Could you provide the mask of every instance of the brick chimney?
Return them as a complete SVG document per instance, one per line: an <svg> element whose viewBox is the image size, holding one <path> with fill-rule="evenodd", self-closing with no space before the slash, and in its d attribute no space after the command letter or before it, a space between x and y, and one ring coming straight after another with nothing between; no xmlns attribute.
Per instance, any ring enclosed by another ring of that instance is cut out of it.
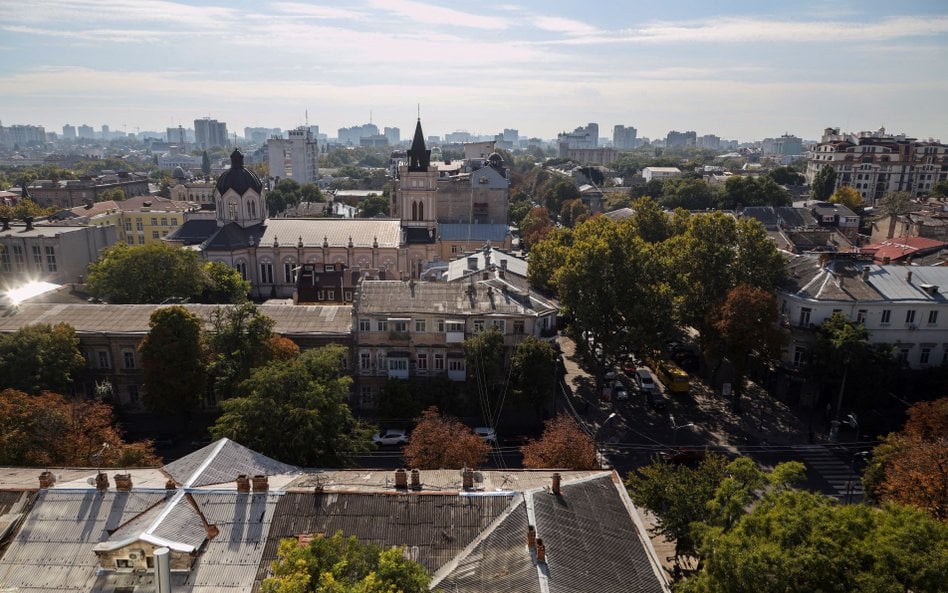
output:
<svg viewBox="0 0 948 593"><path fill-rule="evenodd" d="M26 226L24 230L29 231L33 230L33 217L28 216L23 218L24 221Z"/></svg>
<svg viewBox="0 0 948 593"><path fill-rule="evenodd" d="M552 485L551 490L554 495L559 496L561 493L561 475L558 473L552 473Z"/></svg>
<svg viewBox="0 0 948 593"><path fill-rule="evenodd" d="M2 224L2 228L0 228L0 230L5 231L10 230L10 219L7 217L0 217L0 224Z"/></svg>
<svg viewBox="0 0 948 593"><path fill-rule="evenodd" d="M166 480L165 489L168 490L176 490L176 484L175 480L171 479Z"/></svg>
<svg viewBox="0 0 948 593"><path fill-rule="evenodd" d="M254 492L266 492L268 489L268 477L264 475L255 475L252 479L252 486Z"/></svg>
<svg viewBox="0 0 948 593"><path fill-rule="evenodd" d="M115 474L114 477L115 483L115 487L117 491L130 491L132 488L132 481L131 476L128 472L123 474Z"/></svg>
<svg viewBox="0 0 948 593"><path fill-rule="evenodd" d="M236 483L238 492L250 492L250 480L245 474L241 474L237 476Z"/></svg>
<svg viewBox="0 0 948 593"><path fill-rule="evenodd" d="M474 485L474 471L470 468L464 468L462 475L462 485L465 490L469 490L473 489Z"/></svg>
<svg viewBox="0 0 948 593"><path fill-rule="evenodd" d="M912 275L913 275L911 270L908 270L906 274L906 282L910 284L912 283Z"/></svg>
<svg viewBox="0 0 948 593"><path fill-rule="evenodd" d="M408 486L408 476L406 470L403 468L398 468L395 473L395 488L399 490L407 490Z"/></svg>
<svg viewBox="0 0 948 593"><path fill-rule="evenodd" d="M542 538L536 538L536 556L537 562L542 564L546 562L545 553L545 546Z"/></svg>
<svg viewBox="0 0 948 593"><path fill-rule="evenodd" d="M420 471L417 469L412 469L410 473L411 483L410 488L415 491L420 491L422 488L420 478Z"/></svg>
<svg viewBox="0 0 948 593"><path fill-rule="evenodd" d="M39 487L42 489L46 489L51 488L55 484L56 480L55 476L52 472L48 471L42 471L39 477Z"/></svg>
<svg viewBox="0 0 948 593"><path fill-rule="evenodd" d="M95 485L97 490L102 491L106 491L109 487L109 480L107 474L103 472L99 472L96 476L95 481Z"/></svg>
<svg viewBox="0 0 948 593"><path fill-rule="evenodd" d="M870 268L869 266L864 266L862 270L862 280L867 282L869 278Z"/></svg>
<svg viewBox="0 0 948 593"><path fill-rule="evenodd" d="M527 538L528 548L532 550L537 546L536 528L532 525L528 525Z"/></svg>

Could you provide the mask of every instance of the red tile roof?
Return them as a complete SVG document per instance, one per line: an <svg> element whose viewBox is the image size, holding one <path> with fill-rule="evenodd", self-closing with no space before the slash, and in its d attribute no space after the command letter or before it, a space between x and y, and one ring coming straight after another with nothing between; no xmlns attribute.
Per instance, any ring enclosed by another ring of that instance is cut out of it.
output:
<svg viewBox="0 0 948 593"><path fill-rule="evenodd" d="M864 253L872 253L875 262L882 262L887 258L893 262L913 255L919 252L926 252L948 246L948 243L923 237L899 237L864 246L861 250Z"/></svg>

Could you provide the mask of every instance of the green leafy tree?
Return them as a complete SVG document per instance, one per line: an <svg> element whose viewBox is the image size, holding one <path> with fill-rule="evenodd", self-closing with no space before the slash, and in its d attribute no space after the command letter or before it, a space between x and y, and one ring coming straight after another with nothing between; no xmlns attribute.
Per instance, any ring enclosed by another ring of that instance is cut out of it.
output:
<svg viewBox="0 0 948 593"><path fill-rule="evenodd" d="M662 186L662 191L659 201L662 207L670 210L679 207L689 210L705 210L714 206L714 195L709 185L703 179L691 177L679 177L665 180Z"/></svg>
<svg viewBox="0 0 948 593"><path fill-rule="evenodd" d="M581 199L564 201L560 213L560 218L561 224L568 227L572 227L581 222L585 221L589 217L590 213L589 208L585 205Z"/></svg>
<svg viewBox="0 0 948 593"><path fill-rule="evenodd" d="M256 369L242 387L243 396L229 399L221 403L222 413L210 430L214 438L228 437L262 453L288 463L311 467L333 467L348 463L352 454L369 451L370 445L370 430L354 418L347 403L351 378L344 375L345 347L333 345L304 351L296 359L276 361Z"/></svg>
<svg viewBox="0 0 948 593"><path fill-rule="evenodd" d="M525 243L525 247L531 249L535 245L547 237L555 229L548 210L542 207L533 207L523 219L520 226L520 234L522 242Z"/></svg>
<svg viewBox="0 0 948 593"><path fill-rule="evenodd" d="M597 217L582 224L573 231L572 242L554 276L554 285L565 309L574 316L577 327L590 333L603 347L605 353L617 353L623 350L638 350L656 346L672 332L672 296L666 280L665 270L656 247L646 243L636 235L634 222L615 222L605 217Z"/></svg>
<svg viewBox="0 0 948 593"><path fill-rule="evenodd" d="M944 198L948 198L948 180L942 180L933 184L930 192L930 196L932 197L944 199Z"/></svg>
<svg viewBox="0 0 948 593"><path fill-rule="evenodd" d="M581 429L575 420L569 415L561 414L546 421L544 431L539 439L532 440L521 448L525 467L532 469L554 469L587 470L599 468L595 443L592 436Z"/></svg>
<svg viewBox="0 0 948 593"><path fill-rule="evenodd" d="M879 203L879 209L882 216L899 216L912 213L912 196L907 192L887 192L881 199Z"/></svg>
<svg viewBox="0 0 948 593"><path fill-rule="evenodd" d="M467 374L467 385L474 390L478 400L481 404L482 411L486 419L493 418L495 413L494 407L498 399L499 392L504 389L506 375L504 366L505 354L504 337L496 327L490 326L465 340L463 345L464 349Z"/></svg>
<svg viewBox="0 0 948 593"><path fill-rule="evenodd" d="M670 237L673 233L668 216L654 199L647 197L643 197L632 202L631 207L634 212L634 218L635 232L640 238L649 243L659 243Z"/></svg>
<svg viewBox="0 0 948 593"><path fill-rule="evenodd" d="M307 183L300 186L300 198L302 202L308 202L312 203L317 202L326 202L325 198L318 186L312 183Z"/></svg>
<svg viewBox="0 0 948 593"><path fill-rule="evenodd" d="M100 259L89 266L87 288L92 295L112 303L160 303L172 298L190 298L200 294L203 288L203 278L201 264L195 252L157 243L135 246L118 243L104 251Z"/></svg>
<svg viewBox="0 0 948 593"><path fill-rule="evenodd" d="M360 543L355 536L344 537L341 531L328 538L320 533L305 545L295 538L285 539L280 543L277 554L278 558L273 565L273 575L262 582L261 592L266 593L427 593L430 578L422 565L407 558L404 549L396 547L385 549L375 544Z"/></svg>
<svg viewBox="0 0 948 593"><path fill-rule="evenodd" d="M273 320L261 313L252 302L245 302L232 306L218 308L213 314L211 319L213 328L209 341L211 359L208 368L214 399L219 402L236 395L239 384L247 379L254 369L269 362L271 351L269 344L272 337Z"/></svg>
<svg viewBox="0 0 948 593"><path fill-rule="evenodd" d="M115 187L107 190L98 195L98 201L122 201L126 199L126 194L124 190L119 187Z"/></svg>
<svg viewBox="0 0 948 593"><path fill-rule="evenodd" d="M806 471L800 462L790 462L777 465L771 473L762 472L749 458L741 457L729 462L723 455L708 455L695 467L658 461L629 474L626 484L633 502L655 514L657 518L656 531L676 542L676 555L695 555L700 529L695 527L702 524L728 529L745 513L749 505L768 487L784 490L802 481Z"/></svg>
<svg viewBox="0 0 948 593"><path fill-rule="evenodd" d="M516 393L519 400L533 409L540 418L546 406L551 402L554 395L557 382L557 355L549 343L532 336L528 336L517 344L512 360L513 371L516 384Z"/></svg>
<svg viewBox="0 0 948 593"><path fill-rule="evenodd" d="M765 175L770 178L776 183L780 185L791 186L797 186L805 184L805 176L796 171L791 167L785 166L784 166L773 169Z"/></svg>
<svg viewBox="0 0 948 593"><path fill-rule="evenodd" d="M554 274L564 264L569 245L572 241L572 229L553 229L550 233L543 239L534 244L531 248L529 256L528 279L531 286L544 291L552 291L554 287Z"/></svg>
<svg viewBox="0 0 948 593"><path fill-rule="evenodd" d="M30 198L25 198L18 201L16 205L12 205L0 204L0 216L7 217L13 219L22 219L26 217L30 217L37 218L51 215L61 210L59 207L55 206L45 208L40 206Z"/></svg>
<svg viewBox="0 0 948 593"><path fill-rule="evenodd" d="M209 178L211 171L211 161L208 153L205 149L202 153L202 159L201 170L205 178Z"/></svg>
<svg viewBox="0 0 948 593"><path fill-rule="evenodd" d="M250 290L250 283L243 279L239 271L223 262L206 262L202 267L204 287L199 298L202 303L221 304L238 303L246 301Z"/></svg>
<svg viewBox="0 0 948 593"><path fill-rule="evenodd" d="M520 231L522 237L522 223L533 207L533 205L528 199L522 198L524 199L512 199L509 206L508 213L508 219L510 224L517 227Z"/></svg>
<svg viewBox="0 0 948 593"><path fill-rule="evenodd" d="M70 393L74 382L82 376L86 361L79 349L79 340L73 327L63 322L55 325L43 324L26 325L13 333L0 334L0 388L11 388L35 394L45 391Z"/></svg>
<svg viewBox="0 0 948 593"><path fill-rule="evenodd" d="M378 216L388 217L390 213L389 204L389 200L386 196L376 195L370 195L359 203L358 210L358 216L361 218L372 218Z"/></svg>
<svg viewBox="0 0 948 593"><path fill-rule="evenodd" d="M150 330L138 347L142 358L144 389L144 403L150 411L164 414L186 416L198 407L205 392L205 356L202 331L203 325L202 320L182 306L173 306L154 310L149 321Z"/></svg>
<svg viewBox="0 0 948 593"><path fill-rule="evenodd" d="M857 210L863 206L863 199L861 194L855 189L848 185L843 185L838 188L829 199L829 202L836 204L841 204L852 210Z"/></svg>
<svg viewBox="0 0 948 593"><path fill-rule="evenodd" d="M554 175L550 180L543 184L537 195L540 202L549 212L560 212L564 202L581 198L578 186L573 178L559 175Z"/></svg>
<svg viewBox="0 0 948 593"><path fill-rule="evenodd" d="M664 181L660 179L652 179L652 180L642 184L632 186L629 191L630 198L634 200L645 197L650 197L656 200L660 199L664 192Z"/></svg>
<svg viewBox="0 0 948 593"><path fill-rule="evenodd" d="M790 206L790 201L788 192L768 177L758 177L742 175L736 175L728 178L725 184L724 189L718 197L718 209L738 209L751 206Z"/></svg>
<svg viewBox="0 0 948 593"><path fill-rule="evenodd" d="M708 527L698 529L703 567L695 576L687 579L676 589L688 593L807 593L815 591L837 591L851 593L901 592L932 593L944 590L945 576L948 572L948 524L934 521L918 511L896 506L875 508L864 505L836 505L827 497L806 491L780 490L766 496L732 528Z"/></svg>
<svg viewBox="0 0 948 593"><path fill-rule="evenodd" d="M810 197L815 200L823 202L827 201L832 195L836 188L837 175L835 169L825 164L816 174L810 188Z"/></svg>

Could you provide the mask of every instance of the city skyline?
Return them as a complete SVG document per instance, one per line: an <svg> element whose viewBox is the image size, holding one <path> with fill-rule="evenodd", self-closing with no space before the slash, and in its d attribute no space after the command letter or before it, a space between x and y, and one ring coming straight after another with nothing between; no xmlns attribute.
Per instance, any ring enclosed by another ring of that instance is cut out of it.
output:
<svg viewBox="0 0 948 593"><path fill-rule="evenodd" d="M3 13L0 71L0 119L5 124L36 124L58 133L64 124L110 125L113 130L165 130L208 115L227 124L230 133L251 126L292 128L307 122L333 137L338 128L369 122L411 130L419 103L426 134L442 135L459 129L484 136L515 127L523 137L555 138L556 134L596 121L607 138L616 124L636 127L640 137L663 138L669 130L693 130L730 139L755 140L787 133L815 140L826 126L848 131L875 130L948 140L948 121L940 108L948 80L933 74L948 56L948 6L934 1L891 3L876 2L800 3L792 7L733 1L724 7L695 2L589 7L563 2L522 2L474 8L451 8L426 2L365 0L342 3L213 1L186 3L167 0L50 0L40 3L0 0Z"/></svg>

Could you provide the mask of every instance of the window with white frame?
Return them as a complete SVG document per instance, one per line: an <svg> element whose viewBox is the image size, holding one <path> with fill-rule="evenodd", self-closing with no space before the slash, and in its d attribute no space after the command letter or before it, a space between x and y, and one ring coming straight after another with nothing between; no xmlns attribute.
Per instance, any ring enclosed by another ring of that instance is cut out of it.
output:
<svg viewBox="0 0 948 593"><path fill-rule="evenodd" d="M930 325L936 325L937 323L938 315L938 311L936 310L933 310L929 311L928 319L927 323Z"/></svg>
<svg viewBox="0 0 948 593"><path fill-rule="evenodd" d="M436 353L435 352L434 357L434 370L439 371L443 371L445 367L444 362L445 358L444 354Z"/></svg>
<svg viewBox="0 0 948 593"><path fill-rule="evenodd" d="M134 351L130 349L123 349L123 363L125 369L135 369L135 360Z"/></svg>
<svg viewBox="0 0 948 593"><path fill-rule="evenodd" d="M295 263L291 260L283 263L284 279L284 284L294 284L296 281L295 267Z"/></svg>
<svg viewBox="0 0 948 593"><path fill-rule="evenodd" d="M448 360L448 371L465 371L465 360L462 358L452 358Z"/></svg>
<svg viewBox="0 0 948 593"><path fill-rule="evenodd" d="M361 351L359 355L359 367L361 371L366 371L371 369L371 353L368 351Z"/></svg>
<svg viewBox="0 0 948 593"><path fill-rule="evenodd" d="M335 300L334 294L334 290L328 290L327 293L327 300L333 301L334 300Z"/></svg>
<svg viewBox="0 0 948 593"><path fill-rule="evenodd" d="M12 268L9 254L8 249L0 248L0 271L10 272Z"/></svg>
<svg viewBox="0 0 948 593"><path fill-rule="evenodd" d="M931 348L926 347L921 349L920 353L919 364L928 364L930 359Z"/></svg>
<svg viewBox="0 0 948 593"><path fill-rule="evenodd" d="M367 332L371 331L371 320L367 319L359 319L359 332Z"/></svg>
<svg viewBox="0 0 948 593"><path fill-rule="evenodd" d="M399 333L408 333L408 326L409 322L405 320L396 320L391 322L392 331Z"/></svg>
<svg viewBox="0 0 948 593"><path fill-rule="evenodd" d="M426 319L415 319L415 331L420 333L426 332Z"/></svg>
<svg viewBox="0 0 948 593"><path fill-rule="evenodd" d="M800 367L805 366L806 363L807 351L804 347L798 346L794 347L793 366L796 367Z"/></svg>
<svg viewBox="0 0 948 593"><path fill-rule="evenodd" d="M505 334L506 332L506 320L492 320L490 324L500 332L498 333Z"/></svg>
<svg viewBox="0 0 948 593"><path fill-rule="evenodd" d="M437 328L437 332L440 333L444 333L445 331L445 320L441 319L436 320Z"/></svg>
<svg viewBox="0 0 948 593"><path fill-rule="evenodd" d="M800 312L799 325L801 327L806 327L810 324L810 319L811 309L807 308L801 308Z"/></svg>
<svg viewBox="0 0 948 593"><path fill-rule="evenodd" d="M235 269L240 273L242 280L247 280L247 267L246 262L242 261L238 261L235 265Z"/></svg>
<svg viewBox="0 0 948 593"><path fill-rule="evenodd" d="M14 264L16 271L23 271L25 264L25 258L24 254L23 247L19 245L13 245L12 248L13 258Z"/></svg>
<svg viewBox="0 0 948 593"><path fill-rule="evenodd" d="M914 310L907 310L906 313L905 319L905 323L908 324L914 323L916 311Z"/></svg>
<svg viewBox="0 0 948 593"><path fill-rule="evenodd" d="M856 322L858 324L865 324L867 314L867 310L861 309L857 311Z"/></svg>
<svg viewBox="0 0 948 593"><path fill-rule="evenodd" d="M383 351L379 351L377 357L378 365L376 366L380 369L383 369L387 368L386 357L386 353Z"/></svg>
<svg viewBox="0 0 948 593"><path fill-rule="evenodd" d="M388 321L386 320L378 320L377 323L377 331L382 332L387 332L388 330Z"/></svg>
<svg viewBox="0 0 948 593"><path fill-rule="evenodd" d="M891 310L887 309L883 309L881 315L880 323L885 324L886 324L890 323L891 315Z"/></svg>
<svg viewBox="0 0 948 593"><path fill-rule="evenodd" d="M513 333L518 335L525 334L525 324L524 320L513 320Z"/></svg>
<svg viewBox="0 0 948 593"><path fill-rule="evenodd" d="M98 350L96 353L97 358L98 368L103 369L111 369L111 358L108 350Z"/></svg>
<svg viewBox="0 0 948 593"><path fill-rule="evenodd" d="M408 360L405 358L388 358L388 369L391 371L408 371Z"/></svg>
<svg viewBox="0 0 948 593"><path fill-rule="evenodd" d="M38 245L31 246L34 263L34 268L38 270L43 270L43 259L41 249Z"/></svg>
<svg viewBox="0 0 948 593"><path fill-rule="evenodd" d="M417 369L421 371L424 371L428 369L428 353L417 353L416 357L416 361Z"/></svg>
<svg viewBox="0 0 948 593"><path fill-rule="evenodd" d="M485 321L481 319L475 319L473 322L473 334L477 334L483 331L485 326Z"/></svg>

